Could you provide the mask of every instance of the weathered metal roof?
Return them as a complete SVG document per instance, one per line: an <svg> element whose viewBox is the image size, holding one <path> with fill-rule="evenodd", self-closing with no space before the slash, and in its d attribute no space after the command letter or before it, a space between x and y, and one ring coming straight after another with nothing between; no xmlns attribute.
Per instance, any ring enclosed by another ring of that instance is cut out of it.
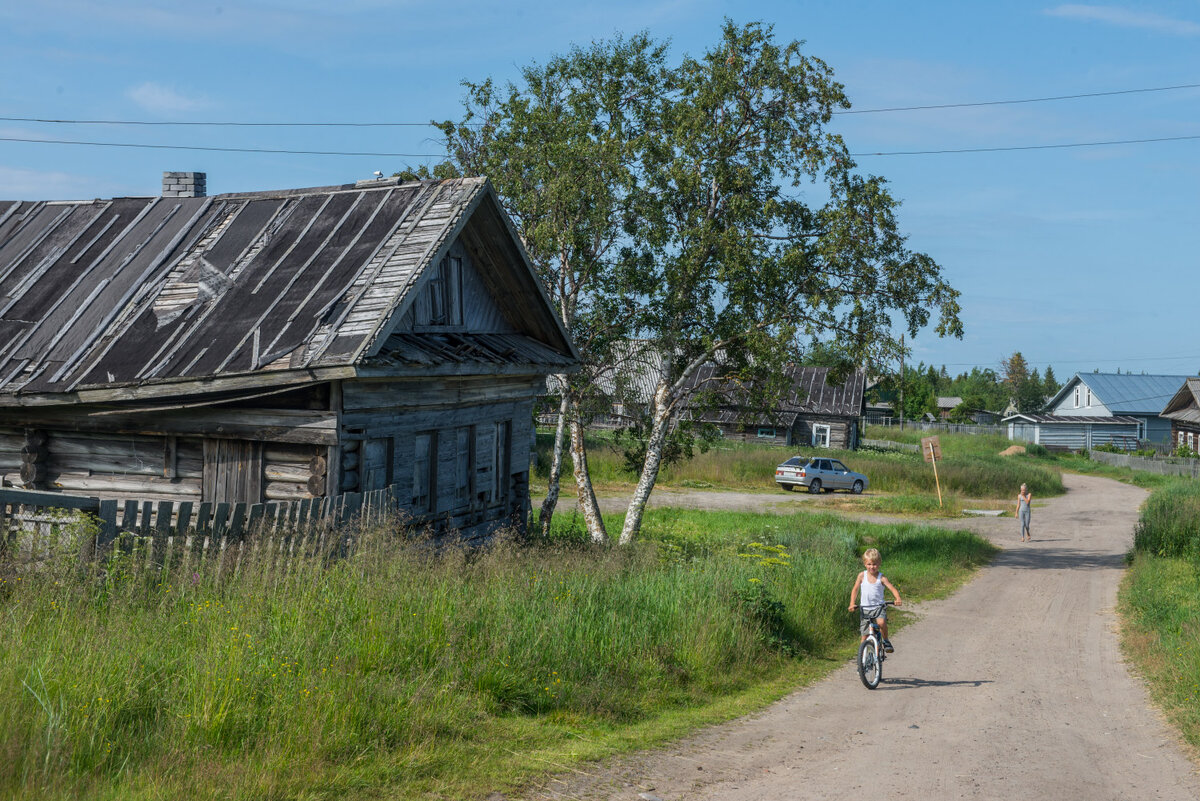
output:
<svg viewBox="0 0 1200 801"><path fill-rule="evenodd" d="M1194 424L1200 424L1200 378L1188 377L1163 409L1160 416L1172 420Z"/></svg>
<svg viewBox="0 0 1200 801"><path fill-rule="evenodd" d="M485 178L403 183L393 180L325 188L193 198L122 198L84 202L0 202L0 397L57 395L113 386L153 387L237 375L269 379L274 375L360 365L379 354L426 267L436 262L460 233L477 244L486 241L493 260L511 263L519 275L498 279L507 294L537 296L517 328L545 345L538 354L570 359L575 354ZM486 358L496 362L507 347Z"/></svg>
<svg viewBox="0 0 1200 801"><path fill-rule="evenodd" d="M1090 388L1094 397L1115 414L1157 415L1188 377L1181 375L1143 375L1128 373L1078 373L1061 388L1048 405L1052 407L1058 405L1079 382Z"/></svg>

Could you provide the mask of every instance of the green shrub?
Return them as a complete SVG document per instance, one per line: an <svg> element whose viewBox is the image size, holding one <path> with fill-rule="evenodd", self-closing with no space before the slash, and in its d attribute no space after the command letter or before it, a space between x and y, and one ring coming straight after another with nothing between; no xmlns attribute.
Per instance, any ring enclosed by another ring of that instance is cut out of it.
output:
<svg viewBox="0 0 1200 801"><path fill-rule="evenodd" d="M1035 458L1046 458L1050 456L1049 452L1045 447L1038 443L1027 443L1025 446L1026 455Z"/></svg>
<svg viewBox="0 0 1200 801"><path fill-rule="evenodd" d="M1183 557L1195 559L1200 558L1200 483L1188 479L1173 482L1153 492L1146 502L1135 530L1134 544L1136 550L1162 557Z"/></svg>

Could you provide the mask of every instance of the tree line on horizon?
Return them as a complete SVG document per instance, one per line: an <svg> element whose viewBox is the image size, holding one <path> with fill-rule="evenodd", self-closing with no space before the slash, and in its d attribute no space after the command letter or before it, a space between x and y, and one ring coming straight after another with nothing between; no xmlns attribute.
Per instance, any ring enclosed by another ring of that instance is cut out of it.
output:
<svg viewBox="0 0 1200 801"><path fill-rule="evenodd" d="M1011 404L1021 413L1039 412L1049 399L1063 387L1049 364L1042 374L1037 368L1030 369L1022 353L1018 351L1000 361L999 369L979 366L951 377L944 364L940 368L920 362L915 366L905 365L903 379L898 373L885 375L873 391L875 400L884 400L897 404L903 387L903 412L906 419L918 419L927 413L938 415L937 398L942 397L960 397L962 402L950 413L950 422L971 423L975 412L982 411L1001 413Z"/></svg>

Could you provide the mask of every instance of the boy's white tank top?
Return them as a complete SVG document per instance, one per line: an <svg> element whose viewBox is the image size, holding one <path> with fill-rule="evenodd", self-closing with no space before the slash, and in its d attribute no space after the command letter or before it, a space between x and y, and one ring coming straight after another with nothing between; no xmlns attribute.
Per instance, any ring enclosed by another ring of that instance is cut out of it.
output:
<svg viewBox="0 0 1200 801"><path fill-rule="evenodd" d="M883 574L881 573L875 583L871 583L867 572L863 570L862 577L862 581L860 585L860 606L869 607L882 606L885 602L885 589L883 581Z"/></svg>

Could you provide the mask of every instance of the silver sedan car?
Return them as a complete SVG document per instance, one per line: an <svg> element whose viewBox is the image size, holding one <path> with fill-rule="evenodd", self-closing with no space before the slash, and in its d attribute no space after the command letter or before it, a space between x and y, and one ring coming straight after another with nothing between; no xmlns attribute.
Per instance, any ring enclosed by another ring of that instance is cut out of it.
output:
<svg viewBox="0 0 1200 801"><path fill-rule="evenodd" d="M858 495L870 485L866 475L849 470L840 460L819 457L807 458L796 456L777 466L775 473L775 481L784 490L791 491L798 485L807 488L810 493L816 494L826 490L844 489Z"/></svg>

